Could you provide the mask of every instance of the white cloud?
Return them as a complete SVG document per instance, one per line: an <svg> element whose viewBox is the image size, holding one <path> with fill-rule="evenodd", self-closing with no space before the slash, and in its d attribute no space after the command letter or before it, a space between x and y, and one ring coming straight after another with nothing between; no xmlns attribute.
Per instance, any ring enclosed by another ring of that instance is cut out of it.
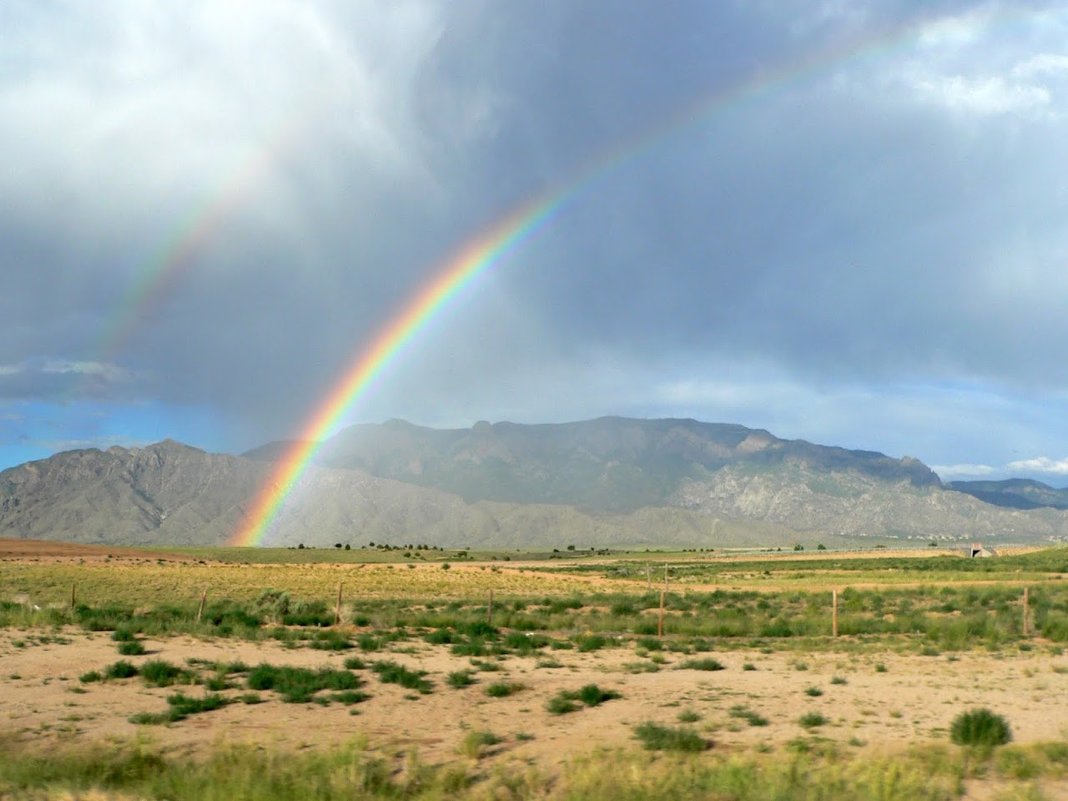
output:
<svg viewBox="0 0 1068 801"><path fill-rule="evenodd" d="M1068 458L1057 460L1044 456L1029 459L1010 462L1007 466L1010 470L1055 474L1056 475L1068 475Z"/></svg>
<svg viewBox="0 0 1068 801"><path fill-rule="evenodd" d="M953 465L932 465L931 468L942 480L948 480L967 477L988 476L997 473L998 469L992 466L983 464L955 464Z"/></svg>
<svg viewBox="0 0 1068 801"><path fill-rule="evenodd" d="M273 163L297 152L331 154L361 163L363 176L424 177L422 141L412 97L424 60L441 35L437 10L423 4L347 5L268 0L255 3L188 2L172 6L125 1L88 9L76 4L53 14L13 15L0 48L1 63L16 62L17 70L0 70L0 145L7 166L0 173L0 200L31 218L54 216L57 196L80 224L99 234L117 208L153 219L163 198L188 203L213 192L246 164L268 153L261 182L280 183L258 193L262 199L282 192L273 202L284 206L288 164ZM316 176L326 168L307 162L304 168Z"/></svg>
<svg viewBox="0 0 1068 801"><path fill-rule="evenodd" d="M70 374L96 377L110 381L126 381L131 380L136 376L131 371L114 364L95 361L82 361L52 360L45 363L41 368L41 372L64 375Z"/></svg>
<svg viewBox="0 0 1068 801"><path fill-rule="evenodd" d="M1050 106L1050 93L1045 87L1009 82L998 76L973 79L959 75L919 78L914 81L914 86L924 98L953 110L987 116L1034 111Z"/></svg>
<svg viewBox="0 0 1068 801"><path fill-rule="evenodd" d="M1068 73L1068 55L1059 54L1043 53L1018 64L1013 68L1012 73L1014 77L1027 79L1039 75L1046 75Z"/></svg>

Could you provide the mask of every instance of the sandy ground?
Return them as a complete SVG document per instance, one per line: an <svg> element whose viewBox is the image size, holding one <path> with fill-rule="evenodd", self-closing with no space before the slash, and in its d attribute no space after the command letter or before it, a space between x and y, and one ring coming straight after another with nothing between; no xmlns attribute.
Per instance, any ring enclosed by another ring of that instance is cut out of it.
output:
<svg viewBox="0 0 1068 801"><path fill-rule="evenodd" d="M343 742L359 735L384 752L417 748L426 761L454 759L466 732L484 729L504 738L495 758L515 758L550 767L594 746L632 744L632 726L647 720L676 725L679 712L692 710L701 717L694 725L719 748L743 750L764 744L776 747L807 733L797 721L805 712L820 712L831 721L815 732L853 747L885 748L929 741L946 742L949 723L958 712L978 705L992 708L1010 720L1016 742L1060 740L1068 733L1068 656L1052 656L1047 648L1009 655L961 654L958 658L847 653L805 655L732 650L714 655L727 669L713 672L676 668L686 656L667 654L667 663L656 673L628 673L625 664L645 661L628 648L582 654L571 651L545 651L538 657L506 657L499 672L476 672L478 684L459 690L444 683L448 672L472 667L469 659L449 654L448 647L406 642L397 646L415 653L365 654L365 661L386 657L429 673L435 692L419 696L394 685L381 684L370 670L359 671L372 698L355 706L282 703L272 692L263 693L267 703L234 705L167 726L136 726L127 720L134 713L163 711L172 689L146 688L139 678L82 685L78 675L121 659L108 634L69 630L58 633L0 631L0 730L22 739L72 741L144 734L175 750L195 752L219 740L298 747ZM137 664L157 657L183 666L188 658L339 668L347 654L285 648L275 642L203 641L183 638L144 642L150 654L126 659ZM562 716L547 712L546 701L561 689L576 689L591 682L622 693L622 698ZM484 687L496 681L517 682L524 688L508 698L489 698ZM769 725L756 728L730 714L740 704L768 718ZM805 693L811 686L823 691L817 698ZM202 694L202 687L185 687L187 694ZM538 666L549 658L560 667ZM835 675L847 683L832 684Z"/></svg>

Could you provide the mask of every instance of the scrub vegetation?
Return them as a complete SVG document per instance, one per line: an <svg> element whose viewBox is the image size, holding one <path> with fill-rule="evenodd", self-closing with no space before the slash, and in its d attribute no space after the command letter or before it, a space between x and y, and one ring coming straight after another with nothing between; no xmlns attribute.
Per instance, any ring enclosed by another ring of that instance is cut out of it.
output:
<svg viewBox="0 0 1068 801"><path fill-rule="evenodd" d="M100 661L76 661L68 698L133 697L139 702L121 719L160 736L267 708L319 710L359 721L376 705L428 699L404 707L447 720L452 703L475 717L430 765L415 748L380 747L361 734L345 747L217 746L192 755L140 740L78 738L65 748L36 747L32 737L4 735L0 797L62 797L93 792L148 798L226 797L231 798L616 798L960 798L968 781L1027 781L1027 798L1044 798L1042 783L1068 781L1068 741L1010 743L1012 717L966 705L947 691L945 722L922 730L898 710L867 711L864 694L873 682L895 682L901 661L1031 657L1035 698L1068 668L1062 661L1068 634L1068 548L983 561L946 557L708 559L705 555L672 555L666 588L650 579L653 555L528 563L503 570L492 562L411 568L384 564L242 564L231 550L209 565L133 560L110 566L111 585L97 585L99 564L1 562L0 624L12 652L106 641ZM586 725L616 736L609 755L586 737L561 765L522 755L548 741L545 726ZM912 730L924 745L860 756L866 716ZM737 685L791 698L788 712ZM65 725L93 719L91 703ZM743 738L725 751L716 746L725 734ZM829 577L837 590L837 619L833 622ZM199 583L209 569L223 571L211 584ZM657 701L648 687L673 687ZM16 686L24 677L13 672L0 680ZM191 578L171 583L173 572L185 570ZM62 731L62 719L37 734ZM837 707L847 692L855 709ZM220 656L189 655L197 646Z"/></svg>

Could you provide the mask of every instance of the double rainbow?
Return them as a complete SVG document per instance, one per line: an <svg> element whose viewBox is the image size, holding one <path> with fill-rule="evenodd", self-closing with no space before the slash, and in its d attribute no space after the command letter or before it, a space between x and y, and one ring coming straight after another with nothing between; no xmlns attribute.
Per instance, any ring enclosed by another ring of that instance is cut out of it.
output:
<svg viewBox="0 0 1068 801"><path fill-rule="evenodd" d="M520 245L549 221L562 206L617 166L641 154L670 135L722 111L757 98L771 90L846 61L892 48L922 33L929 19L914 19L891 30L861 39L772 71L768 71L714 94L626 140L578 171L561 189L541 195L504 217L450 258L357 357L350 367L302 429L295 443L275 464L229 544L239 546L252 546L262 544L280 509L321 446L378 375L429 322L474 279Z"/></svg>

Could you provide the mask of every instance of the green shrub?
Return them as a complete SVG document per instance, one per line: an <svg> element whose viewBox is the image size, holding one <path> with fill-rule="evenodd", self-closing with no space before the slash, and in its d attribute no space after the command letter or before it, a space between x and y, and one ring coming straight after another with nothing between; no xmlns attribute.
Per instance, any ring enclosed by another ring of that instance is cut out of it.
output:
<svg viewBox="0 0 1068 801"><path fill-rule="evenodd" d="M697 752L706 750L710 744L692 729L677 727L669 727L650 722L639 724L635 729L635 734L646 750L665 750L691 752Z"/></svg>
<svg viewBox="0 0 1068 801"><path fill-rule="evenodd" d="M519 683L497 682L487 686L485 690L486 694L491 697L497 698L510 696L523 689L524 685Z"/></svg>
<svg viewBox="0 0 1068 801"><path fill-rule="evenodd" d="M344 691L358 689L363 682L351 672L326 668L315 671L309 669L285 666L280 667L267 664L262 664L249 671L247 682L249 688L253 690L274 690L282 696L282 700L288 703L306 703L312 701L315 693L327 689Z"/></svg>
<svg viewBox="0 0 1068 801"><path fill-rule="evenodd" d="M170 686L176 683L192 683L193 675L188 671L162 660L151 660L143 664L140 672L145 683L151 686L162 687Z"/></svg>
<svg viewBox="0 0 1068 801"><path fill-rule="evenodd" d="M330 697L331 700L347 705L352 705L366 700L371 697L367 694L358 690L346 690L334 693Z"/></svg>
<svg viewBox="0 0 1068 801"><path fill-rule="evenodd" d="M322 632L316 632L309 644L311 648L319 650L338 651L351 649L354 647L352 642L344 635L335 631L324 631Z"/></svg>
<svg viewBox="0 0 1068 801"><path fill-rule="evenodd" d="M547 710L553 714L563 714L570 713L578 709L578 705L564 693L559 693L547 702Z"/></svg>
<svg viewBox="0 0 1068 801"><path fill-rule="evenodd" d="M600 635L583 635L575 638L575 643L579 652L593 652L604 648L610 644L610 640Z"/></svg>
<svg viewBox="0 0 1068 801"><path fill-rule="evenodd" d="M189 697L180 692L167 697L167 702L171 709L171 714L177 719L181 719L189 715L216 710L226 705L230 702L225 698L216 694L207 694L199 698Z"/></svg>
<svg viewBox="0 0 1068 801"><path fill-rule="evenodd" d="M107 667L104 672L105 678L112 679L121 679L133 677L138 675L138 669L130 663L125 661L119 661Z"/></svg>
<svg viewBox="0 0 1068 801"><path fill-rule="evenodd" d="M375 662L371 667L383 683L397 684L408 689L415 690L422 694L428 694L432 692L433 686L431 682L424 678L426 672L420 671L412 671L393 661L386 660Z"/></svg>
<svg viewBox="0 0 1068 801"><path fill-rule="evenodd" d="M604 690L595 684L588 684L575 691L561 691L547 702L547 708L550 713L557 714L564 714L572 712L578 709L578 701L589 707L597 706L606 701L621 698L620 693L610 690Z"/></svg>
<svg viewBox="0 0 1068 801"><path fill-rule="evenodd" d="M133 640L119 642L118 653L125 656L138 656L146 653L145 649L139 641Z"/></svg>
<svg viewBox="0 0 1068 801"><path fill-rule="evenodd" d="M757 727L767 726L769 722L767 718L743 705L736 705L730 709L729 713L731 717L745 720L750 726Z"/></svg>
<svg viewBox="0 0 1068 801"><path fill-rule="evenodd" d="M815 686L811 686L805 689L805 694L811 697L819 697L823 695L823 690Z"/></svg>
<svg viewBox="0 0 1068 801"><path fill-rule="evenodd" d="M830 721L825 716L817 712L810 712L802 716L799 720L799 724L805 728L815 728L826 724Z"/></svg>
<svg viewBox="0 0 1068 801"><path fill-rule="evenodd" d="M462 670L460 671L450 672L447 677L447 683L450 687L458 689L472 685L476 681L471 670Z"/></svg>
<svg viewBox="0 0 1068 801"><path fill-rule="evenodd" d="M208 694L199 698L187 696L182 693L177 693L167 698L168 710L162 713L141 713L133 715L129 719L132 723L144 725L157 725L181 721L190 715L216 710L230 703L228 699L216 694Z"/></svg>
<svg viewBox="0 0 1068 801"><path fill-rule="evenodd" d="M608 700L617 699L621 697L618 692L609 690L603 690L595 684L587 684L578 691L578 700L580 700L589 707L596 706Z"/></svg>
<svg viewBox="0 0 1068 801"><path fill-rule="evenodd" d="M980 708L961 713L953 720L950 731L951 742L959 745L992 747L1003 745L1011 741L1011 730L1005 718L985 708Z"/></svg>
<svg viewBox="0 0 1068 801"><path fill-rule="evenodd" d="M714 658L708 657L704 657L685 660L676 665L676 669L684 669L708 671L716 671L723 670L724 666Z"/></svg>

